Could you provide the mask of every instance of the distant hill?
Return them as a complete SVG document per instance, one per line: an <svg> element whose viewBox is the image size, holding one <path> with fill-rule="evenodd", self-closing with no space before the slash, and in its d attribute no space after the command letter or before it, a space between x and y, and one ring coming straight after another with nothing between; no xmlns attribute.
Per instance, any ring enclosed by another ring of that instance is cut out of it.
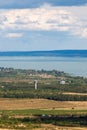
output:
<svg viewBox="0 0 87 130"><path fill-rule="evenodd" d="M4 52L0 52L0 56L54 56L67 57L87 57L87 50L55 50L53 51L16 51Z"/></svg>

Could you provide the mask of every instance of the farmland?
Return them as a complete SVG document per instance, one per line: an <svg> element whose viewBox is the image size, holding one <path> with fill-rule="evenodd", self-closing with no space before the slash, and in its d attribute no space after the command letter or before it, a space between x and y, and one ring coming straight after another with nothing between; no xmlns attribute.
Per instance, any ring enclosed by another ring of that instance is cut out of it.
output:
<svg viewBox="0 0 87 130"><path fill-rule="evenodd" d="M56 101L45 99L12 99L8 98L10 99L5 98L1 98L0 101L1 106L0 104L0 110L13 110L28 109L55 109L59 110L63 109L61 110L65 109L68 110L72 110L73 107L75 110L80 110L78 109L83 110L87 110L87 101L82 101L84 102L78 101Z"/></svg>
<svg viewBox="0 0 87 130"><path fill-rule="evenodd" d="M63 130L63 129L72 130L81 130L79 129L85 130L87 126L87 78L71 76L71 75L55 70L50 71L42 70L25 70L9 68L0 68L0 128L15 129L27 129L34 130L32 129L39 130L43 130L41 129L48 130L54 130L58 129ZM34 81L37 80L37 89L35 89L35 86Z"/></svg>
<svg viewBox="0 0 87 130"><path fill-rule="evenodd" d="M86 101L82 102L78 101L74 102L70 101L56 101L44 99L0 99L0 104L2 104L0 107L0 128L17 129L21 129L42 130L42 129L47 130L54 130L58 129L63 130L63 129L72 130L86 130L87 122L86 123L87 117L87 103Z"/></svg>

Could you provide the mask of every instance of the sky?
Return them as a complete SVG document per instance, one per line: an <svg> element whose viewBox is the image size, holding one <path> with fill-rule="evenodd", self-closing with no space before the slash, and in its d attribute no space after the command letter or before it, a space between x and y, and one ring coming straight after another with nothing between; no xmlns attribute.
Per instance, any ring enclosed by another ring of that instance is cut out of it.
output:
<svg viewBox="0 0 87 130"><path fill-rule="evenodd" d="M28 51L49 50L57 50L74 49L76 50L87 49L87 0L8 0L4 1L0 0L0 51Z"/></svg>

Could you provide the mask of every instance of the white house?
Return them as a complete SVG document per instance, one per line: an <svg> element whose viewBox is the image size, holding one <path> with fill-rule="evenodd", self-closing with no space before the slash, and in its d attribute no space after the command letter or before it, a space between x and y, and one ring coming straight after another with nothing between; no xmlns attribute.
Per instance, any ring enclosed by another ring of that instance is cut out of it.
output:
<svg viewBox="0 0 87 130"><path fill-rule="evenodd" d="M66 84L65 80L63 80L59 82L61 83L59 84L63 84L62 85Z"/></svg>

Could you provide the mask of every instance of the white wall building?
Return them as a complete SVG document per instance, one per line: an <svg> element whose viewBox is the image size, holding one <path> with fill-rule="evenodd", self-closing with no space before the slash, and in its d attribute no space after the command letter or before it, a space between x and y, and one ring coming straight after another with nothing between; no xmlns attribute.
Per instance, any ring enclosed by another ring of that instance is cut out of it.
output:
<svg viewBox="0 0 87 130"><path fill-rule="evenodd" d="M63 80L59 82L61 83L59 84L64 84L62 85L66 84L65 80Z"/></svg>

